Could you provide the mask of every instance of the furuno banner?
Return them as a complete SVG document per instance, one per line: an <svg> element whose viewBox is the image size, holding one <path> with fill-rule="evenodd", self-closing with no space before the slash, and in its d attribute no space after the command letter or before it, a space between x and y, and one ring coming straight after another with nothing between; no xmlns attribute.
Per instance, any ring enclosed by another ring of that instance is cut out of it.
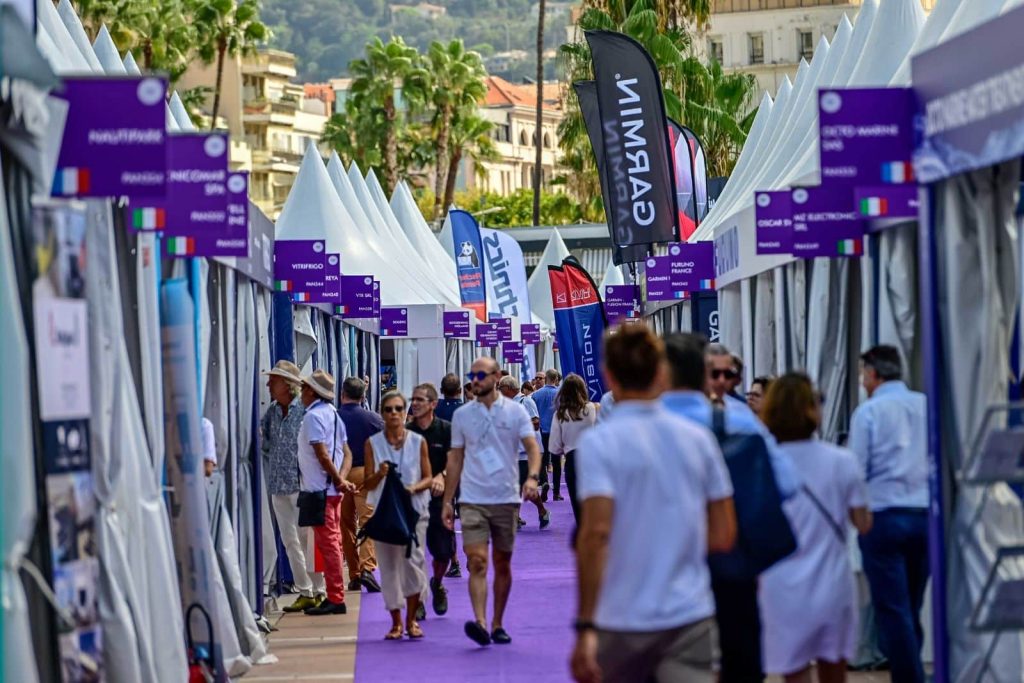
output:
<svg viewBox="0 0 1024 683"><path fill-rule="evenodd" d="M615 240L616 231L613 225L613 216L609 210L610 205L609 187L605 164L603 131L595 81L577 81L573 83L596 162L601 188L603 202L606 212L613 251L613 260L616 265L639 262L646 260L649 250L648 245L624 246L618 245Z"/></svg>
<svg viewBox="0 0 1024 683"><path fill-rule="evenodd" d="M673 153L672 160L673 164L676 199L678 210L678 223L681 240L685 241L694 233L698 225L693 160L694 153L690 146L691 140L695 141L696 137L691 134L687 137L683 127L672 119L668 119L668 126L669 138Z"/></svg>
<svg viewBox="0 0 1024 683"><path fill-rule="evenodd" d="M587 386L590 400L597 401L605 392L601 370L601 349L602 339L607 323L598 287L589 274L575 258L571 256L563 260L561 267L549 266L555 321L563 373L574 372L582 377Z"/></svg>
<svg viewBox="0 0 1024 683"><path fill-rule="evenodd" d="M676 195L662 87L657 69L652 59L639 43L624 34L608 31L587 31L585 35L591 49L603 140L604 165L608 181L609 214L615 244L622 246L674 241L678 239Z"/></svg>
<svg viewBox="0 0 1024 683"><path fill-rule="evenodd" d="M715 258L714 243L710 241L697 241L699 242L671 244L669 248L669 253L671 260L671 282L673 290L688 292L711 290L715 289Z"/></svg>
<svg viewBox="0 0 1024 683"><path fill-rule="evenodd" d="M521 323L530 323L532 319L524 258L521 248L516 240L505 232L486 228L479 228L486 264L486 280L487 288L486 303L489 316L518 317ZM524 371L533 376L533 346L524 349Z"/></svg>
<svg viewBox="0 0 1024 683"><path fill-rule="evenodd" d="M452 237L462 306L473 311L478 320L486 322L487 318L487 309L484 253L479 225L469 213L457 209L449 212L448 216L452 229Z"/></svg>

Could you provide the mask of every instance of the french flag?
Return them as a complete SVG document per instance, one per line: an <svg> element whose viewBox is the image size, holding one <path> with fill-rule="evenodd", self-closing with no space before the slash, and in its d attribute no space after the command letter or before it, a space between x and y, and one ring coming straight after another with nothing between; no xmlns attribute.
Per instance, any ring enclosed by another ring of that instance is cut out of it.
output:
<svg viewBox="0 0 1024 683"><path fill-rule="evenodd" d="M90 171L86 168L72 167L65 167L67 168L58 169L55 174L52 194L58 196L68 196L88 194L91 187Z"/></svg>
<svg viewBox="0 0 1024 683"><path fill-rule="evenodd" d="M911 163L900 161L894 162L883 162L881 172L883 182L893 184L900 184L910 182L914 180L913 167Z"/></svg>
<svg viewBox="0 0 1024 683"><path fill-rule="evenodd" d="M292 298L293 302L300 303L308 303L310 300L310 294L305 292L297 292L292 294Z"/></svg>
<svg viewBox="0 0 1024 683"><path fill-rule="evenodd" d="M715 290L715 279L700 279L698 285L700 290Z"/></svg>

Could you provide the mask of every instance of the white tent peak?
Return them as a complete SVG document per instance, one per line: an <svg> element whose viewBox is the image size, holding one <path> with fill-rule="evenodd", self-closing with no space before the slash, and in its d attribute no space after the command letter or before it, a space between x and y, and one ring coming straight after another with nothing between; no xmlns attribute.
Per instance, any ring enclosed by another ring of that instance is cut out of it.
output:
<svg viewBox="0 0 1024 683"><path fill-rule="evenodd" d="M98 32L93 45L96 56L104 70L108 74L126 74L127 70L125 65L121 60L116 47L105 24L103 24Z"/></svg>
<svg viewBox="0 0 1024 683"><path fill-rule="evenodd" d="M127 73L137 75L141 74L141 70L136 61L133 55L130 51L126 51L123 61Z"/></svg>
<svg viewBox="0 0 1024 683"><path fill-rule="evenodd" d="M345 210L332 184L315 144L309 143L297 175L275 226L275 239L302 240L325 239L329 253L344 253L341 240L332 227Z"/></svg>
<svg viewBox="0 0 1024 683"><path fill-rule="evenodd" d="M570 255L569 251L557 228L552 228L552 233L536 267L528 282L528 287L532 312L536 319L546 325L550 329L554 329L554 318L548 270L548 265L560 265L563 259Z"/></svg>
<svg viewBox="0 0 1024 683"><path fill-rule="evenodd" d="M177 92L172 92L169 102L169 106L172 114L176 122L181 129L187 131L195 130L195 127L190 118Z"/></svg>
<svg viewBox="0 0 1024 683"><path fill-rule="evenodd" d="M60 0L56 10L79 52L94 72L103 72L104 69L93 50L80 19L71 4L70 0Z"/></svg>
<svg viewBox="0 0 1024 683"><path fill-rule="evenodd" d="M605 293L605 287L610 286L625 285L625 280L620 267L615 265L614 261L609 261L606 271L599 285L599 293L603 300Z"/></svg>
<svg viewBox="0 0 1024 683"><path fill-rule="evenodd" d="M64 57L67 67L61 71L65 74L72 73L93 74L93 68L76 45L53 3L49 1L39 1L35 3L38 25L46 30L54 45Z"/></svg>

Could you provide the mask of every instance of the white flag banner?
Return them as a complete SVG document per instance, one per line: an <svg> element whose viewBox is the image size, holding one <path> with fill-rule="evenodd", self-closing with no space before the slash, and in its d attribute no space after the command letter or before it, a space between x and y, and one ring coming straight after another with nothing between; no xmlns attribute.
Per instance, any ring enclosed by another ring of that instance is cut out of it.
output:
<svg viewBox="0 0 1024 683"><path fill-rule="evenodd" d="M489 316L518 317L520 323L532 323L531 311L525 266L522 251L517 241L504 232L485 228L480 228L486 264L487 306ZM522 365L522 377L533 378L535 365L534 356L535 351L532 345L524 346L524 359Z"/></svg>

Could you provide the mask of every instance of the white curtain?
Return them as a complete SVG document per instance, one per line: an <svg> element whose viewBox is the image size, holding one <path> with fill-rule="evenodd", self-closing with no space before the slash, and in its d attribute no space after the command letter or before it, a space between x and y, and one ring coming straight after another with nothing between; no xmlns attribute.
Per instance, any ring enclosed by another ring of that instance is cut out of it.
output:
<svg viewBox="0 0 1024 683"><path fill-rule="evenodd" d="M311 316L311 308L304 306L293 306L294 345L295 353L295 363L300 369L304 376L310 374L313 368L311 361L317 346L317 339Z"/></svg>
<svg viewBox="0 0 1024 683"><path fill-rule="evenodd" d="M743 326L740 290L740 283L735 283L718 290L719 302L719 315L721 343L734 353L740 353L742 348L742 330Z"/></svg>
<svg viewBox="0 0 1024 683"><path fill-rule="evenodd" d="M776 355L776 329L774 275L772 271L765 271L756 276L754 284L753 310L754 352L752 359L747 359L747 370L744 378L747 384L756 376L778 374L778 365Z"/></svg>
<svg viewBox="0 0 1024 683"><path fill-rule="evenodd" d="M786 337L788 366L780 369L791 370L806 370L808 366L807 358L808 338L808 288L807 284L808 264L803 260L798 260L784 267L786 318Z"/></svg>
<svg viewBox="0 0 1024 683"><path fill-rule="evenodd" d="M819 258L814 260L811 282L810 302L808 306L807 371L824 397L821 431L822 438L833 442L845 428L847 418L849 383L849 347L851 307L851 290L849 286L851 265L848 259L835 259Z"/></svg>
<svg viewBox="0 0 1024 683"><path fill-rule="evenodd" d="M917 273L917 243L915 237L918 224L913 223L888 230L880 234L878 298L878 328L876 332L879 343L895 345L900 351L908 370L915 368L918 355L916 341L918 322Z"/></svg>

